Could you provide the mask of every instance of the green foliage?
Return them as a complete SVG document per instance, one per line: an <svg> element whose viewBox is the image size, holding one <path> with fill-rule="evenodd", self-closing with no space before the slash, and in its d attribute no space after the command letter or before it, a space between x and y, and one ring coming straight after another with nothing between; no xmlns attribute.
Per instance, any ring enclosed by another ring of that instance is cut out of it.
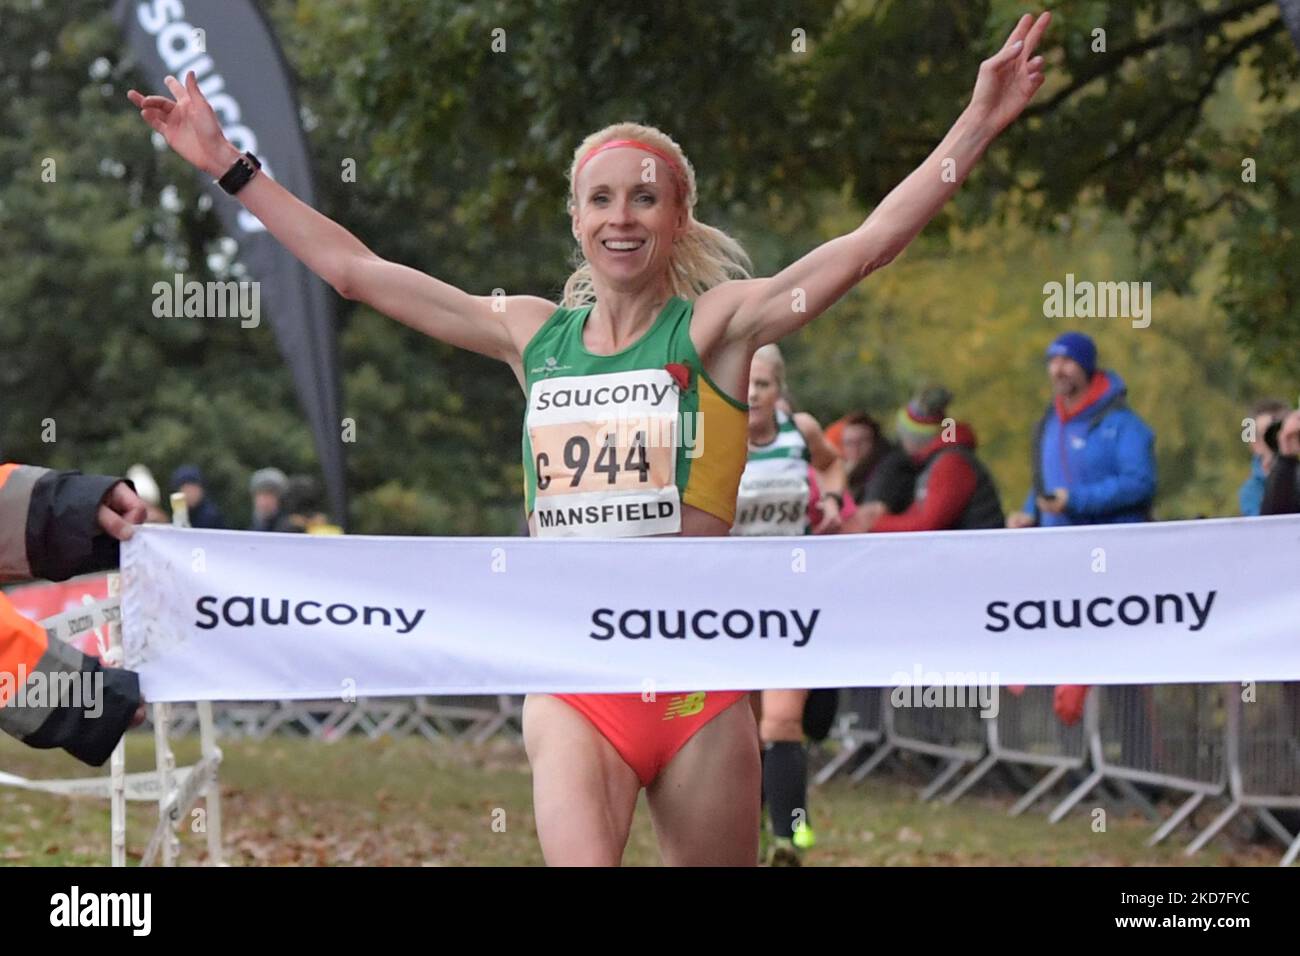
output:
<svg viewBox="0 0 1300 956"><path fill-rule="evenodd" d="M1300 375L1300 350L1283 347L1300 312L1293 243L1288 243L1285 224L1295 223L1297 174L1293 160L1300 145L1299 96L1300 61L1274 0L1180 0L1102 4L1092 0L1067 0L1052 7L1057 20L1048 36L1057 46L1048 56L1054 77L993 156L992 166L1001 182L1031 185L1009 197L1043 224L1082 201L1098 200L1129 223L1136 237L1136 267L1159 287L1187 293L1201 265L1215 248L1226 245L1232 252L1228 275L1214 296L1241 342L1251 347L1256 357ZM1256 160L1257 180L1247 182L1242 163ZM1095 50L1097 29L1105 30L1105 51Z"/></svg>
<svg viewBox="0 0 1300 956"><path fill-rule="evenodd" d="M1042 353L1055 335L1074 327L1095 338L1100 366L1116 370L1128 385L1130 404L1155 430L1158 474L1157 518L1166 519L1238 514L1236 492L1249 470L1250 451L1242 441L1243 419L1252 400L1265 394L1288 395L1286 379L1253 366L1234 345L1212 292L1222 284L1223 262L1210 260L1195 277L1195 290L1187 296L1155 290L1149 328L1134 328L1129 318L1044 318L1042 284L1074 274L1078 280L1123 278L1133 259L1133 237L1116 218L1097 212L1081 217L1069 233L1044 238L1016 225L976 227L960 234L950 250L922 249L872 277L864 287L790 342L789 375L798 401L826 422L855 406L864 406L886 424L915 386L930 379L946 383L955 394L952 416L972 423L1008 510L1019 507L1031 487L1030 435L1051 396Z"/></svg>
<svg viewBox="0 0 1300 956"><path fill-rule="evenodd" d="M228 514L238 520L248 471L272 458L291 471L311 467L310 443L267 327L250 334L231 321L155 318L152 285L184 269L188 278L209 279L206 256L217 235L212 215L200 209L193 180L175 159L161 159L124 96L131 79L121 56L119 33L99 2L38 5L6 0L0 6L0 258L6 265L0 273L0 445L6 458L120 474L136 460L149 464L163 485L174 467L189 460L201 464ZM177 186L177 215L162 210L158 199L169 182Z"/></svg>

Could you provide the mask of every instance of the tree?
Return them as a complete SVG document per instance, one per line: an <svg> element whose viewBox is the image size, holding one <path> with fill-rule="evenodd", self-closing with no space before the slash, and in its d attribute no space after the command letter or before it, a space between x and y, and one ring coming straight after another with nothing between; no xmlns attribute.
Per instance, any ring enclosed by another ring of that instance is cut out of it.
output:
<svg viewBox="0 0 1300 956"><path fill-rule="evenodd" d="M845 189L867 211L931 150L967 99L979 61L995 49L1023 5L1002 0L859 0L847 3L723 2L703 7L631 3L591 5L571 0L462 5L444 1L398 6L374 0L344 8L321 0L305 0L293 7L298 61L343 112L336 120L340 138L366 146L370 175L408 203L459 188L452 212L465 252L478 257L481 241L492 244L494 271L508 289L554 290L553 254L569 246L555 223L563 208L570 150L585 133L615 119L642 118L672 132L697 162L705 213L728 219L744 206L786 217L823 190ZM1075 204L1095 196L1135 229L1140 277L1182 293L1211 248L1231 247L1234 267L1218 299L1242 341L1268 360L1300 373L1300 350L1280 348L1300 307L1300 270L1292 269L1296 193L1290 165L1300 146L1296 91L1300 59L1285 33L1282 6L1272 0L1063 0L1046 43L1050 80L1023 121L1009 131L954 207L966 222L1015 211L1042 229L1059 229ZM1225 89L1251 84L1240 117L1219 107ZM509 236L523 231L537 244L523 263L509 245Z"/></svg>
<svg viewBox="0 0 1300 956"><path fill-rule="evenodd" d="M1300 311L1300 275L1293 266L1297 199L1292 162L1300 143L1295 86L1300 76L1300 57L1288 39L1278 5L1269 0L1213 1L1105 5L1084 2L1063 4L1059 76L996 157L1001 182L1029 182L1015 191L1020 209L1035 208L1038 222L1046 224L1092 194L1131 224L1139 241L1137 268L1163 288L1189 292L1191 276L1217 245L1230 249L1229 270L1215 303L1224 308L1238 338L1263 360L1294 373L1300 372L1300 352L1284 343L1294 340L1294 319Z"/></svg>
<svg viewBox="0 0 1300 956"><path fill-rule="evenodd" d="M123 97L129 78L116 28L98 2L43 5L2 0L0 10L0 161L8 174L0 182L0 295L0 445L6 458L120 474L136 460L151 466L164 486L172 468L191 459L203 465L215 492L238 517L247 473L273 455L288 470L304 469L311 460L310 439L299 420L267 331L250 335L234 320L160 319L153 314L153 284L181 273L205 280L224 267L213 216L204 210L191 179L166 168Z"/></svg>

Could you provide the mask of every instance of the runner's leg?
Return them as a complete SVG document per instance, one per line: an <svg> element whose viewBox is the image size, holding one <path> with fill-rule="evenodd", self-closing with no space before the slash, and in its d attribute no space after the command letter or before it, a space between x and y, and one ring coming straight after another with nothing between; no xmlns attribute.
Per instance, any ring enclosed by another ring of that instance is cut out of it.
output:
<svg viewBox="0 0 1300 956"><path fill-rule="evenodd" d="M807 799L807 756L804 748L802 718L808 694L807 690L764 690L762 694L762 716L760 731L764 750L763 791L774 834L777 838L792 838L795 822L808 820Z"/></svg>
<svg viewBox="0 0 1300 956"><path fill-rule="evenodd" d="M526 698L523 717L524 738L533 776L534 813L539 839L548 866L618 866L622 860L641 783L614 748L581 713L550 695L530 695Z"/></svg>
<svg viewBox="0 0 1300 956"><path fill-rule="evenodd" d="M743 698L712 719L686 742L647 790L649 806L665 864L672 866L754 866L758 855L760 775L754 716L747 698Z"/></svg>

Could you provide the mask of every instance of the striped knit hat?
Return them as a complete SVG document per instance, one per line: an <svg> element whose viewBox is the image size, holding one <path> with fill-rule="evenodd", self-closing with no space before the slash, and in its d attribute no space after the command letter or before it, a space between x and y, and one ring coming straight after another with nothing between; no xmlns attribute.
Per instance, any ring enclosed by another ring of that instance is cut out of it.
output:
<svg viewBox="0 0 1300 956"><path fill-rule="evenodd" d="M896 426L900 436L909 435L922 439L932 439L940 433L947 408L952 399L952 393L940 385L927 385L919 390L908 404L898 412Z"/></svg>

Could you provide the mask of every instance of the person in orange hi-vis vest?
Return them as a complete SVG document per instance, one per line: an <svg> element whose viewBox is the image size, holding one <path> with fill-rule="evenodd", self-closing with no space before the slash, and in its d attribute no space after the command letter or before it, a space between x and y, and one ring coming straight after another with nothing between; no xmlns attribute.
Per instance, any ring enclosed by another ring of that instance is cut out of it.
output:
<svg viewBox="0 0 1300 956"><path fill-rule="evenodd" d="M86 763L97 767L105 762L125 731L143 719L143 700L135 672L102 666L100 661L48 636L44 628L19 614L7 599L0 593L0 729L35 748L61 748ZM119 542L128 539L146 514L146 505L123 479L9 463L0 464L0 584L39 577L60 582L75 575L117 567ZM64 700L72 686L95 688L78 701Z"/></svg>

